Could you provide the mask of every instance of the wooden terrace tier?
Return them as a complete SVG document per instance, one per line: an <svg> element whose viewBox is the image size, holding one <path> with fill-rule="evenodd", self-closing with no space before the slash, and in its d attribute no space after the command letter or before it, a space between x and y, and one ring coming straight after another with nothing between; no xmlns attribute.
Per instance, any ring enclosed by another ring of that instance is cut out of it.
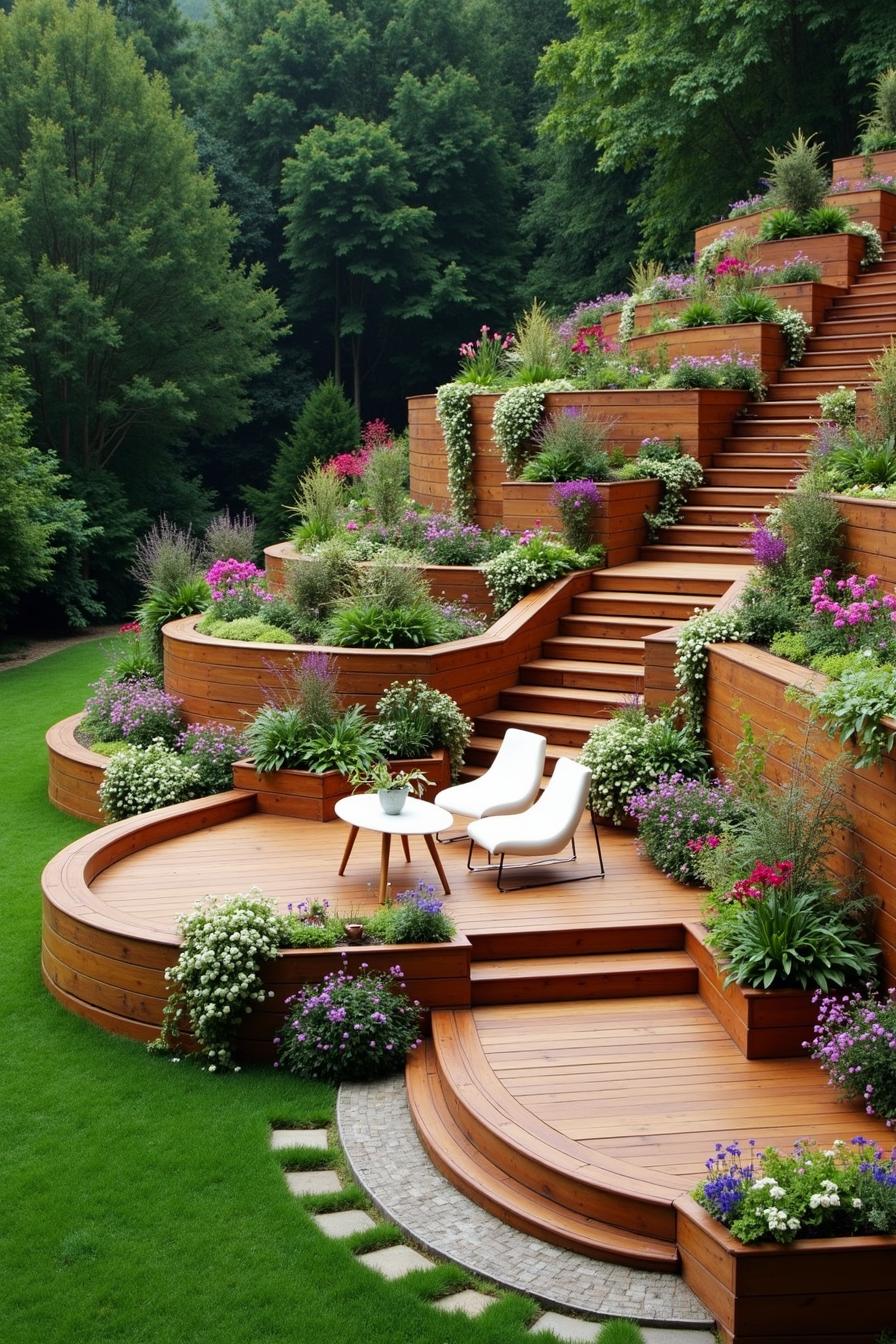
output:
<svg viewBox="0 0 896 1344"><path fill-rule="evenodd" d="M441 852L452 892L445 903L459 930L451 945L353 949L353 963L403 964L410 992L430 1010L431 1036L408 1064L409 1100L418 1130L435 1163L459 1188L509 1222L547 1240L597 1257L674 1273L678 1267L676 1200L693 1187L716 1140L748 1139L785 1146L808 1135L825 1144L860 1130L885 1142L887 1131L840 1101L808 1057L748 1059L732 1022L702 948L699 892L668 880L640 855L629 832L602 827L607 876L596 880L592 836L584 823L579 838L580 883L498 894L492 872L467 872L465 844L446 845ZM346 828L277 814L252 790L237 790L103 828L68 847L49 865L44 878L43 977L63 1005L109 1030L147 1040L157 1032L167 988L163 972L178 956L177 916L200 898L257 888L285 909L290 902L326 898L335 912L362 915L375 910L380 837L361 831L345 879L337 877ZM286 951L264 971L275 998L244 1023L238 1045L247 1059L269 1058L287 994L340 963L338 951ZM794 995L765 995L759 1022L767 1040L780 1016L782 1048L793 1049ZM422 844L412 839L410 863L397 856L392 879L401 888L435 880L431 861Z"/></svg>

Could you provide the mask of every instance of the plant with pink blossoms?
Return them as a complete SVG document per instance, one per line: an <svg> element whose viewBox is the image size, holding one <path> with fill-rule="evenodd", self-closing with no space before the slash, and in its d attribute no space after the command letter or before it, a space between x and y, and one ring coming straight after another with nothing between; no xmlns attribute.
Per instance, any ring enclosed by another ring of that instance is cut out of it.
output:
<svg viewBox="0 0 896 1344"><path fill-rule="evenodd" d="M633 794L625 811L638 822L639 841L645 853L659 870L684 883L703 885L703 878L698 860L704 848L715 848L719 842L719 832L739 817L740 807L731 784L715 779L707 781L687 777L681 772L660 776L652 788Z"/></svg>
<svg viewBox="0 0 896 1344"><path fill-rule="evenodd" d="M369 462L370 452L364 449L359 449L352 453L342 453L332 458L325 464L325 468L343 480L353 480L362 476Z"/></svg>
<svg viewBox="0 0 896 1344"><path fill-rule="evenodd" d="M809 630L810 639L830 652L845 652L870 648L879 658L888 656L896 644L896 596L881 589L879 576L872 574L864 578L854 575L835 580L831 569L826 569L812 580L810 599L814 627Z"/></svg>
<svg viewBox="0 0 896 1344"><path fill-rule="evenodd" d="M267 590L265 573L252 562L230 558L217 561L207 572L205 578L211 592L214 614L217 619L232 620L256 614L274 598Z"/></svg>
<svg viewBox="0 0 896 1344"><path fill-rule="evenodd" d="M462 343L459 348L461 359L460 371L455 382L489 386L498 380L504 371L507 354L514 344L515 337L512 333L503 334L498 331L493 331L484 323L476 340Z"/></svg>

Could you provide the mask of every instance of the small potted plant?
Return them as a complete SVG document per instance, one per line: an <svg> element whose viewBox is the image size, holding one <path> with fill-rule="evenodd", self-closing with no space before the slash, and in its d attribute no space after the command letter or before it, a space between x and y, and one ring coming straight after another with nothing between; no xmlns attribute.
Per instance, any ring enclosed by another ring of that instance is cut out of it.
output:
<svg viewBox="0 0 896 1344"><path fill-rule="evenodd" d="M420 796L425 787L434 784L421 769L391 772L388 762L380 761L367 768L352 775L351 782L356 788L365 787L370 791L376 791L383 811L390 816L400 814L410 793Z"/></svg>

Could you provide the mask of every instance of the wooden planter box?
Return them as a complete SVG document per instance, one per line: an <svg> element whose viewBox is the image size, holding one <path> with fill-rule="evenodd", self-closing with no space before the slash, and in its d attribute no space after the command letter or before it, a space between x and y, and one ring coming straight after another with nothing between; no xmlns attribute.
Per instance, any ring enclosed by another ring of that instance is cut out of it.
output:
<svg viewBox="0 0 896 1344"><path fill-rule="evenodd" d="M759 649L736 643L710 646L704 729L715 767L724 771L731 766L734 752L742 737L742 719L748 718L760 742L766 742L765 777L778 784L789 778L795 754L807 749L810 774L815 779L824 765L842 755L838 742L811 723L808 709L787 695L791 688L806 689L824 684L824 677ZM848 764L840 779L840 803L852 822L852 829L835 833L832 865L837 875L847 878L857 873L867 894L876 899L875 932L881 951L882 968L890 984L896 984L896 874L892 860L896 847L896 750L884 756L879 768L856 769ZM846 746L847 759L854 753ZM896 721L886 721L896 730Z"/></svg>
<svg viewBox="0 0 896 1344"><path fill-rule="evenodd" d="M839 205L847 210L854 221L871 223L884 237L896 224L896 194L878 189L836 193L826 196L823 201L827 205ZM718 221L695 229L695 248L698 252L728 230L753 236L757 234L764 219L771 215L773 210L761 210L738 218ZM796 245L803 243L804 239L790 239L786 242L795 251Z"/></svg>
<svg viewBox="0 0 896 1344"><path fill-rule="evenodd" d="M873 573L881 578L883 586L890 591L896 590L896 500L835 496L837 505L845 521L843 561L863 576Z"/></svg>
<svg viewBox="0 0 896 1344"><path fill-rule="evenodd" d="M729 325L706 326L633 336L627 347L630 357L636 360L639 355L647 354L657 357L663 349L670 360L682 356L719 356L739 352L756 360L766 381L772 381L786 362L786 349L782 330L776 323L755 322Z"/></svg>
<svg viewBox="0 0 896 1344"><path fill-rule="evenodd" d="M334 770L321 773L292 769L259 773L251 760L241 760L233 765L233 783L235 788L251 790L258 794L258 811L328 823L336 818L335 807L337 800L353 793L353 786L346 776ZM434 783L426 788L423 796L431 801L436 793L450 784L450 760L441 748L425 758L389 762L396 769L421 769Z"/></svg>
<svg viewBox="0 0 896 1344"><path fill-rule="evenodd" d="M685 948L698 968L700 997L707 1003L717 1020L747 1059L774 1059L804 1056L803 1043L812 1039L812 1029L817 1019L817 1007L812 1003L813 991L795 989L759 990L724 984L725 977L718 967L712 952L705 942L705 928L689 924L686 928Z"/></svg>
<svg viewBox="0 0 896 1344"><path fill-rule="evenodd" d="M104 820L98 797L98 790L103 780L109 758L82 745L75 736L75 731L84 718L83 712L71 716L55 724L47 731L45 739L48 751L48 795L51 803L60 810L87 822L101 825Z"/></svg>
<svg viewBox="0 0 896 1344"><path fill-rule="evenodd" d="M883 176L896 176L896 150L876 152L867 156L860 154L834 159L832 166L832 181L844 180L851 183L865 180L870 172Z"/></svg>
<svg viewBox="0 0 896 1344"><path fill-rule="evenodd" d="M447 602L462 602L469 609L491 616L495 610L481 570L474 566L445 566L431 565L419 567L434 599ZM281 592L285 585L287 566L303 564L306 558L297 552L292 542L283 542L265 548L265 568L270 592Z"/></svg>
<svg viewBox="0 0 896 1344"><path fill-rule="evenodd" d="M820 322L832 300L839 292L838 286L812 281L760 286L762 291L782 306L792 308L800 313L809 324L813 326ZM657 319L675 318L691 304L691 299L674 299L643 305L638 305L635 310L635 332L639 335L654 334L649 332L650 324ZM613 313L606 316L601 322L607 339L617 340L621 314Z"/></svg>
<svg viewBox="0 0 896 1344"><path fill-rule="evenodd" d="M733 420L749 401L746 392L708 389L657 391L582 391L547 394L544 402L547 415L572 405L581 408L586 417L613 422L610 442L622 448L627 457L635 457L644 437L680 438L683 449L706 465L731 431ZM434 395L408 398L410 453L410 493L419 503L443 510L451 510L444 442L436 416ZM476 522L485 527L503 524L503 485L507 472L491 433L491 421L497 394L484 394L471 398L474 455L473 478Z"/></svg>
<svg viewBox="0 0 896 1344"><path fill-rule="evenodd" d="M740 1243L688 1195L676 1200L677 1236L684 1280L717 1320L724 1344L871 1344L896 1322L896 1236L876 1236L797 1240L789 1245Z"/></svg>
<svg viewBox="0 0 896 1344"><path fill-rule="evenodd" d="M592 540L606 547L606 565L613 566L636 560L647 537L647 527L644 517L645 512L654 512L658 505L661 486L657 480L615 481L598 483L602 498L593 518ZM506 481L502 483L505 525L518 533L539 524L560 530L561 524L559 513L550 502L553 484Z"/></svg>

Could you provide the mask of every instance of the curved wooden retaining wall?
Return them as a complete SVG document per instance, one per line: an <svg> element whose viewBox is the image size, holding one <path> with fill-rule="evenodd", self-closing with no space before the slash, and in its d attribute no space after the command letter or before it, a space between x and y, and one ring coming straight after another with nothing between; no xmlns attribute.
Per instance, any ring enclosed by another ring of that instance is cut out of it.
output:
<svg viewBox="0 0 896 1344"><path fill-rule="evenodd" d="M715 765L729 769L742 734L742 719L750 721L761 743L767 738L766 777L778 783L788 777L795 756L805 748L812 779L825 765L840 755L838 742L810 723L808 710L786 696L790 688L806 689L824 682L819 675L754 647L736 643L715 645L710 649L705 730ZM844 876L852 871L852 855L858 851L859 869L866 891L880 903L876 915L876 933L881 947L883 965L890 983L896 984L896 868L893 857L896 847L896 751L886 755L880 768L845 768L840 786L841 802L852 819L853 829L836 837L836 866Z"/></svg>
<svg viewBox="0 0 896 1344"><path fill-rule="evenodd" d="M182 697L184 712L192 722L219 721L240 726L262 706L278 677L296 656L315 649L331 654L339 667L341 699L347 704L358 701L370 708L393 681L420 677L437 689L450 693L471 717L496 707L499 692L515 682L519 664L537 657L543 640L555 631L560 617L571 611L573 597L591 587L591 571L578 571L525 597L480 636L416 650L359 650L302 645L250 644L211 638L196 632L197 616L168 623L163 630L165 689Z"/></svg>
<svg viewBox="0 0 896 1344"><path fill-rule="evenodd" d="M549 393L544 400L547 415L569 406L579 407L588 418L613 422L610 441L629 457L635 457L644 437L680 438L683 449L706 465L730 433L733 420L749 401L746 392L711 389L686 390L614 391ZM444 441L436 415L436 395L408 397L410 456L410 492L419 503L440 510L451 510ZM472 436L474 454L472 482L475 500L475 521L490 528L504 522L503 502L506 470L492 434L491 421L498 394L482 394L471 398Z"/></svg>
<svg viewBox="0 0 896 1344"><path fill-rule="evenodd" d="M147 1041L157 1037L168 990L163 971L177 960L180 940L111 917L94 902L89 885L97 875L123 857L187 832L210 828L253 813L258 803L254 792L236 791L174 806L108 826L71 844L52 860L43 873L42 977L47 988L67 1009L116 1034ZM468 1006L470 999L470 944L460 933L451 943L311 950L285 949L261 971L265 985L274 991L274 998L244 1021L237 1036L239 1055L256 1061L274 1058L272 1040L285 1014L285 998L303 984L316 982L341 965L344 951L352 962L366 961L372 968L384 970L399 961L405 973L408 994L427 1008Z"/></svg>
<svg viewBox="0 0 896 1344"><path fill-rule="evenodd" d="M83 712L71 716L53 725L48 731L45 738L48 750L48 795L51 802L59 809L82 820L93 823L101 823L103 819L98 800L97 791L103 780L108 758L83 746L76 738L75 730L84 718Z"/></svg>
<svg viewBox="0 0 896 1344"><path fill-rule="evenodd" d="M474 566L423 565L419 567L434 599L449 602L463 602L470 610L479 611L489 616L493 615L494 606L481 570ZM292 542L287 541L264 548L265 568L269 589L274 592L281 592L285 589L287 571L290 566L302 564L305 559L296 549Z"/></svg>

